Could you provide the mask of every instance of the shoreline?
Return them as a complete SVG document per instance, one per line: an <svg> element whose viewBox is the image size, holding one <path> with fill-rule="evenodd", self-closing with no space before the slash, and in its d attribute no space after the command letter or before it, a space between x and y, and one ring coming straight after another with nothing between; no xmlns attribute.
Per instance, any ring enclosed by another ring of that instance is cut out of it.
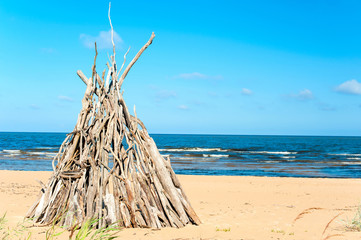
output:
<svg viewBox="0 0 361 240"><path fill-rule="evenodd" d="M325 179L346 180L361 180L361 178L354 178L334 177L322 177L314 176L316 177L310 176L269 176L249 175L218 175L210 174L206 175L200 174L190 174L176 173L177 176L189 176L210 177L244 177L265 178L271 178L292 179ZM0 169L0 176L2 171L7 172L5 171L14 172L34 172L47 173L51 173L54 171L50 170L49 171L43 170L16 170Z"/></svg>
<svg viewBox="0 0 361 240"><path fill-rule="evenodd" d="M160 230L144 229L124 229L119 232L119 239L323 239L329 236L336 234L332 239L360 239L361 233L357 232L346 231L345 222L353 218L360 203L361 197L361 179L277 177L187 175L177 175L194 209L203 222L200 226L189 225L181 229L165 228ZM6 216L9 226L14 226L22 220L28 208L32 205L39 193L40 186L36 179L46 184L52 172L48 171L22 171L0 170L0 217L6 212ZM29 229L32 233L31 239L44 239L46 228L34 227ZM66 231L57 239L68 239L69 235ZM329 221L330 223L324 234L322 234ZM336 219L330 222L336 215Z"/></svg>

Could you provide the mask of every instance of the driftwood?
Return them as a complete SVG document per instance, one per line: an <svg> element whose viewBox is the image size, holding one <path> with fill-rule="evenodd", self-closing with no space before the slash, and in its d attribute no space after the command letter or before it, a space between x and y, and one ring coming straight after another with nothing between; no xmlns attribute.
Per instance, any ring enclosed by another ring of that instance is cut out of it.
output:
<svg viewBox="0 0 361 240"><path fill-rule="evenodd" d="M189 223L200 224L200 220L191 206L171 166L169 158L165 159L159 152L155 143L148 133L143 123L137 116L134 107L134 116L130 114L121 92L121 86L130 69L144 51L152 42L155 36L153 32L150 39L138 53L121 74L127 52L124 56L122 67L118 70L115 58L115 49L113 41L113 53L108 64L108 69L99 75L96 70L97 47L95 43L95 55L91 78L87 78L80 70L76 73L87 86L82 101L82 107L74 130L66 137L53 161L53 173L46 186L42 188L39 198L29 210L27 216L41 225L56 224L67 227L71 227L93 218L99 219L97 228L115 224L124 227L149 227L153 228L170 227L182 227Z"/></svg>

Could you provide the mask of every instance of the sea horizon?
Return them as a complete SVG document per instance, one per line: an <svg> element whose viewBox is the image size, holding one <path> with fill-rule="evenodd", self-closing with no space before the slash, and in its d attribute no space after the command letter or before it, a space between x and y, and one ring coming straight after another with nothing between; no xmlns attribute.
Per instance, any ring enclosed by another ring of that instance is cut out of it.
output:
<svg viewBox="0 0 361 240"><path fill-rule="evenodd" d="M301 137L357 137L361 137L361 135L326 135L318 134L238 134L218 133L155 133L147 132L151 135L196 135L213 136L211 135L220 136L280 136ZM51 133L67 134L71 133L71 131L67 132L57 131L0 131L0 133L42 133L47 134L45 133L53 134Z"/></svg>
<svg viewBox="0 0 361 240"><path fill-rule="evenodd" d="M166 158L170 158L174 170L177 174L198 175L260 176L301 177L312 178L316 177L327 178L361 178L361 137L355 136L302 136L280 135L236 135L214 134L149 134L154 140L161 154ZM7 170L21 170L26 171L39 170L52 171L52 161L56 154L67 133L37 132L0 132L0 169Z"/></svg>

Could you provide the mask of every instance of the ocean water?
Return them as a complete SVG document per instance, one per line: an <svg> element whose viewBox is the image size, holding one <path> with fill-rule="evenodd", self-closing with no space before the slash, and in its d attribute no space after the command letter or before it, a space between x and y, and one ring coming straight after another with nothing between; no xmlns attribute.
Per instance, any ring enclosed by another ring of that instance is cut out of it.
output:
<svg viewBox="0 0 361 240"><path fill-rule="evenodd" d="M162 155L170 157L173 168L177 174L206 175L237 175L260 176L301 177L342 178L361 178L361 137L291 136L206 135L155 134L151 134L155 141ZM65 133L16 133L0 132L0 170L46 171L52 171L51 162L66 135Z"/></svg>

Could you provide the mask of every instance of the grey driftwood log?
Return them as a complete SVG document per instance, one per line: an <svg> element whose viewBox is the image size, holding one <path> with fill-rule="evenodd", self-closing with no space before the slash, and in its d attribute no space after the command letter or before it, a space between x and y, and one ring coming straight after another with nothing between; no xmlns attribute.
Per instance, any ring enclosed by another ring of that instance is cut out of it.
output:
<svg viewBox="0 0 361 240"><path fill-rule="evenodd" d="M155 36L153 32L150 38L121 74L128 51L124 56L124 62L119 70L115 60L115 48L113 42L113 53L107 66L107 73L104 69L100 77L96 70L97 49L95 44L95 55L91 78L87 78L80 70L76 73L86 85L85 95L82 100L82 108L73 132L68 134L53 161L53 173L48 182L42 189L38 199L28 211L27 216L40 225L56 224L62 226L70 227L81 224L89 219L99 219L97 228L117 224L122 227L149 227L153 228L170 227L182 227L189 223L200 224L200 220L191 206L171 166L169 158L165 159L159 152L155 143L148 133L143 123L137 116L134 107L134 116L130 114L121 91L122 84L130 69L144 51L152 42Z"/></svg>

